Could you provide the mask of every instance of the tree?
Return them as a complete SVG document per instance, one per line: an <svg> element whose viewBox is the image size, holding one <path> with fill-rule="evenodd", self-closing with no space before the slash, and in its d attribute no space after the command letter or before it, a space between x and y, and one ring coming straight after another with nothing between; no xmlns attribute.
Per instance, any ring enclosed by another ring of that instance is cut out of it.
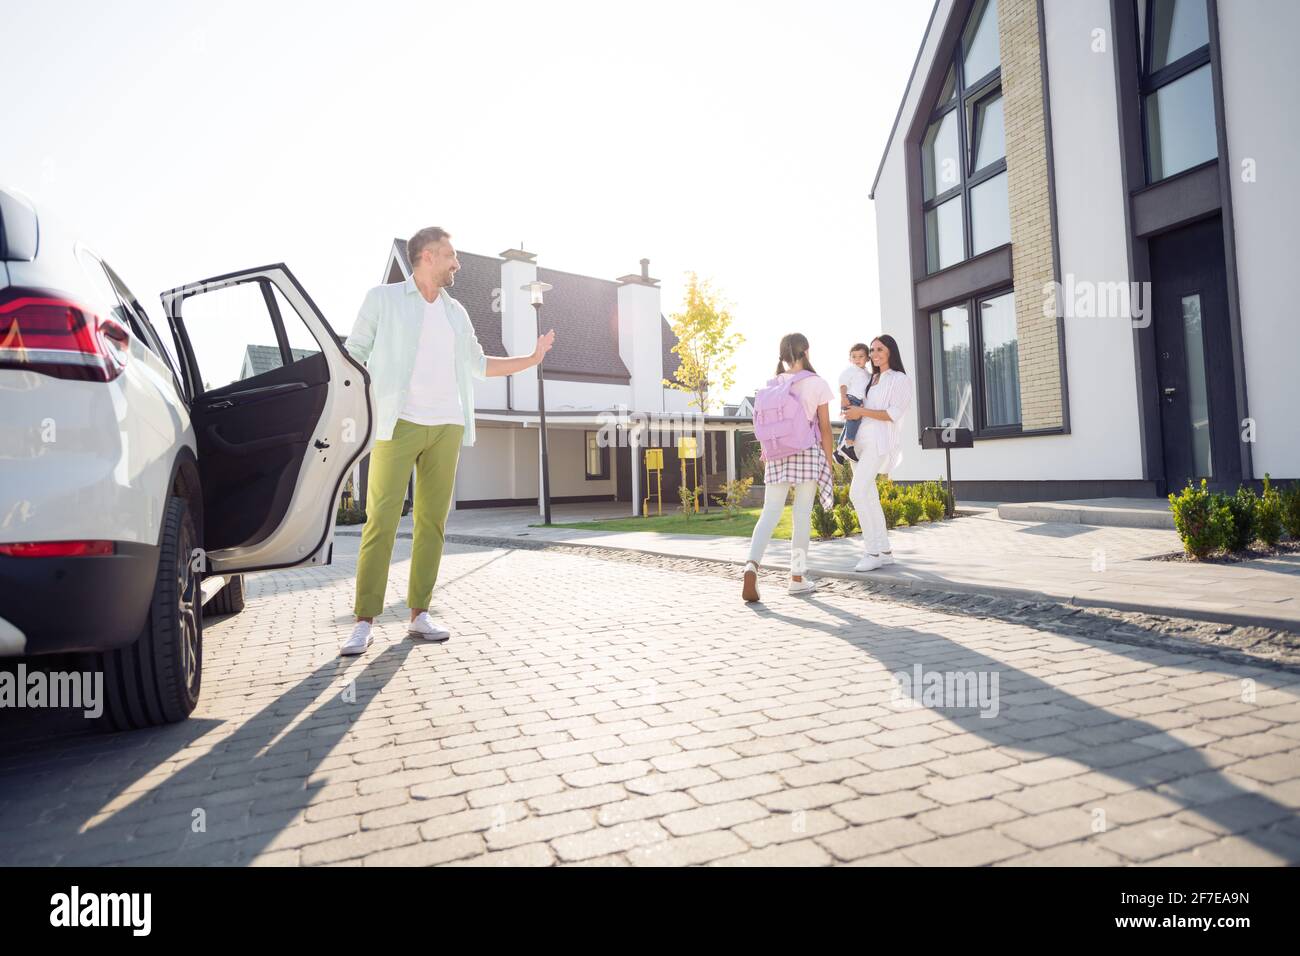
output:
<svg viewBox="0 0 1300 956"><path fill-rule="evenodd" d="M692 271L689 275L684 310L669 317L670 325L678 340L671 350L679 357L679 364L674 373L674 380L664 380L664 386L688 393L692 396L689 404L707 416L716 396L733 387L736 367L734 357L737 348L744 340L741 334L731 331L732 317L730 312L707 280L700 280ZM708 509L708 481L706 456L704 472L704 508ZM706 439L704 452L707 456L708 445Z"/></svg>

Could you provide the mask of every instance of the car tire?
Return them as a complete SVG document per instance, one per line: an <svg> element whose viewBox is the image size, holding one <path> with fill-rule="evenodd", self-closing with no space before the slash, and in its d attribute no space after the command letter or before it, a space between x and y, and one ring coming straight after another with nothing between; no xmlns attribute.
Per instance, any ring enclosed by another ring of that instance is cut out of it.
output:
<svg viewBox="0 0 1300 956"><path fill-rule="evenodd" d="M208 616L227 615L239 613L245 606L245 599L243 581L243 575L234 575L203 607L203 615Z"/></svg>
<svg viewBox="0 0 1300 956"><path fill-rule="evenodd" d="M200 696L202 669L202 620L199 575L190 558L199 541L193 517L184 499L170 496L165 509L160 558L148 618L140 637L131 645L92 656L91 667L103 671L106 722L116 730L128 730L182 721L192 712Z"/></svg>

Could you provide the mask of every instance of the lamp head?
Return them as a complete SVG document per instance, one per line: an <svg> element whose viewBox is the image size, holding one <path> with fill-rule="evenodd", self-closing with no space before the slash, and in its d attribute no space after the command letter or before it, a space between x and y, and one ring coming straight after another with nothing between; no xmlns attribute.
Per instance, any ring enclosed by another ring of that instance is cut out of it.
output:
<svg viewBox="0 0 1300 956"><path fill-rule="evenodd" d="M543 304L543 296L545 292L550 291L553 287L551 284L535 280L529 283L524 284L521 289L530 293L530 300L532 305L537 306Z"/></svg>

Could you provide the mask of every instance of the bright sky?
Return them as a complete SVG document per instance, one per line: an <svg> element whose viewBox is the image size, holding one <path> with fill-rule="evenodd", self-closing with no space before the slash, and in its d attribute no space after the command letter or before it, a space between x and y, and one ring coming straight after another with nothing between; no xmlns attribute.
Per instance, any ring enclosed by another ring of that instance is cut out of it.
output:
<svg viewBox="0 0 1300 956"><path fill-rule="evenodd" d="M846 364L849 344L880 331L875 229L868 192L930 11L931 0L804 0L799 5L754 0L408 2L76 2L6 3L5 72L12 82L0 105L0 183L18 187L69 224L121 274L158 322L160 289L277 260L288 264L340 333L349 330L366 289L380 282L389 243L426 225L442 225L460 250L493 255L522 241L542 266L614 279L649 257L669 315L681 305L685 271L695 270L723 291L745 336L733 396L749 393L771 374L782 333L803 331L819 371L831 378Z"/></svg>

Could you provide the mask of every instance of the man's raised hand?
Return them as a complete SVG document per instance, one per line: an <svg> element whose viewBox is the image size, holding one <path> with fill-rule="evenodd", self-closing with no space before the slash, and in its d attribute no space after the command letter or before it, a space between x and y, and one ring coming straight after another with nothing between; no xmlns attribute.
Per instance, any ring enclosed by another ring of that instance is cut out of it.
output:
<svg viewBox="0 0 1300 956"><path fill-rule="evenodd" d="M534 353L534 357L539 363L553 346L555 338L555 332L552 328L545 335L539 336Z"/></svg>

